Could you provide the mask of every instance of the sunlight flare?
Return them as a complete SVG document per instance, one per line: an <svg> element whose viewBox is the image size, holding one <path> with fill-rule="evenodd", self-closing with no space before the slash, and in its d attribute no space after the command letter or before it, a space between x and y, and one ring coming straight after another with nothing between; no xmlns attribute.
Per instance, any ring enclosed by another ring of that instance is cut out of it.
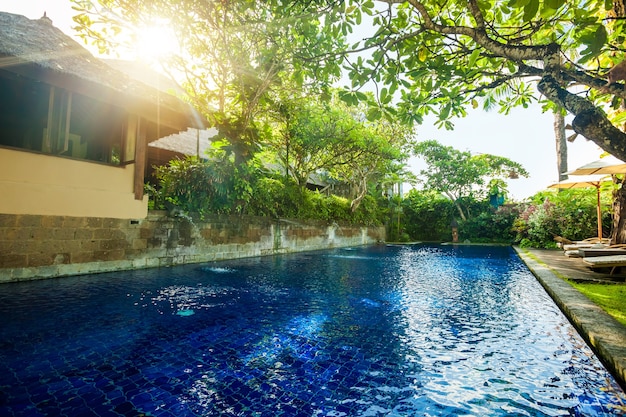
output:
<svg viewBox="0 0 626 417"><path fill-rule="evenodd" d="M160 61L179 52L180 47L178 39L170 24L170 21L166 19L160 19L138 29L136 36L136 51L138 58L145 60Z"/></svg>

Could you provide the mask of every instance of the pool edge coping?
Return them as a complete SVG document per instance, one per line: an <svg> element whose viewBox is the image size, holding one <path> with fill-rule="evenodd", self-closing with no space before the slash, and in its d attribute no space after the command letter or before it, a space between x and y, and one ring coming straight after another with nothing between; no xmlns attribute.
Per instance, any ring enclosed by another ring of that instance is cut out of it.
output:
<svg viewBox="0 0 626 417"><path fill-rule="evenodd" d="M514 246L515 251L551 297L557 305L604 364L622 388L626 390L626 328L602 309L573 287L558 276L549 266L536 260L521 248Z"/></svg>

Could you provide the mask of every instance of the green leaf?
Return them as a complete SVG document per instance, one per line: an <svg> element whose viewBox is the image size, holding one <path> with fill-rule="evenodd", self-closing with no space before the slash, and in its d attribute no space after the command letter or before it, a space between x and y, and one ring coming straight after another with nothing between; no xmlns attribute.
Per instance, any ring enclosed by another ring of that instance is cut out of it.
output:
<svg viewBox="0 0 626 417"><path fill-rule="evenodd" d="M523 17L524 21L528 22L532 20L536 15L539 9L539 0L530 0L528 4L524 7L524 15Z"/></svg>
<svg viewBox="0 0 626 417"><path fill-rule="evenodd" d="M594 42L590 45L592 50L595 51L599 53L604 45L606 44L608 35L606 29L603 25L599 25L595 33L594 40Z"/></svg>
<svg viewBox="0 0 626 417"><path fill-rule="evenodd" d="M517 67L516 67L514 62L508 60L506 64L507 68L511 74L515 73L517 71Z"/></svg>
<svg viewBox="0 0 626 417"><path fill-rule="evenodd" d="M548 19L556 14L556 10L549 7L546 7L544 2L544 5L541 10L539 14L540 18L544 19Z"/></svg>
<svg viewBox="0 0 626 417"><path fill-rule="evenodd" d="M565 0L545 0L544 3L544 7L546 7L555 10L559 8L565 4Z"/></svg>
<svg viewBox="0 0 626 417"><path fill-rule="evenodd" d="M371 0L369 0L364 3L363 3L361 7L364 9L373 9L375 6L374 2Z"/></svg>
<svg viewBox="0 0 626 417"><path fill-rule="evenodd" d="M385 104L389 102L388 96L388 92L387 88L383 87L380 92L380 99L381 103Z"/></svg>
<svg viewBox="0 0 626 417"><path fill-rule="evenodd" d="M367 119L370 121L375 121L379 120L382 116L382 111L377 107L370 107L367 112Z"/></svg>
<svg viewBox="0 0 626 417"><path fill-rule="evenodd" d="M524 7L529 4L529 2L532 0L511 0L507 5L508 7L515 8L520 8Z"/></svg>
<svg viewBox="0 0 626 417"><path fill-rule="evenodd" d="M441 110L439 114L439 118L442 120L444 120L448 118L450 113L451 107L450 105L445 105Z"/></svg>
<svg viewBox="0 0 626 417"><path fill-rule="evenodd" d="M367 95L365 93L358 91L354 93L356 94L355 95L358 100L363 101L367 100Z"/></svg>
<svg viewBox="0 0 626 417"><path fill-rule="evenodd" d="M474 66L476 62L476 61L480 55L480 51L479 49L475 49L472 53L469 58L469 66L470 68Z"/></svg>

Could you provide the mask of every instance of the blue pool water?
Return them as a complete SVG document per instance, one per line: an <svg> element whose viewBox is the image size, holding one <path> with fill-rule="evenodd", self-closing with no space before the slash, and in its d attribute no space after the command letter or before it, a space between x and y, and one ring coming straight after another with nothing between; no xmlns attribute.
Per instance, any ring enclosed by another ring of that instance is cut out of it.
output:
<svg viewBox="0 0 626 417"><path fill-rule="evenodd" d="M385 247L375 246L151 270L93 275L0 286L0 416L464 416L606 416L624 414L626 396L511 249L440 246Z"/></svg>

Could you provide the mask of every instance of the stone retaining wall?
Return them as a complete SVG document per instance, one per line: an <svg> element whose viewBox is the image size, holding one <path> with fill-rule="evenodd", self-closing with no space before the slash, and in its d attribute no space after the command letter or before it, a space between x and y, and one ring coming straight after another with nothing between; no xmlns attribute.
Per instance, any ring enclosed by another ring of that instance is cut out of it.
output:
<svg viewBox="0 0 626 417"><path fill-rule="evenodd" d="M233 216L215 216L202 221L180 217L175 218L167 217L165 212L151 212L145 220L125 220L105 218L85 218L58 216L16 215L0 214L0 283L91 273L165 266L229 259L369 244L385 240L385 227L358 227L291 220Z"/></svg>

